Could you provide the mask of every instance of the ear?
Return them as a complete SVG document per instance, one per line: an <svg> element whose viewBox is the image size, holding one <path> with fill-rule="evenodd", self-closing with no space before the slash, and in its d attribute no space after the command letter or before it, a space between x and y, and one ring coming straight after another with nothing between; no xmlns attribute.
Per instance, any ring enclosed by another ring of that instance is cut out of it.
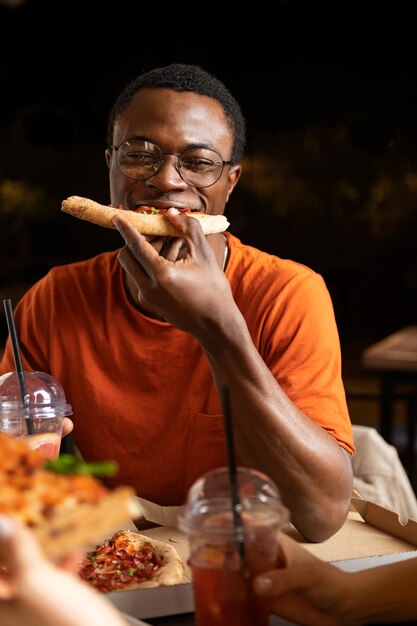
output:
<svg viewBox="0 0 417 626"><path fill-rule="evenodd" d="M105 153L105 157L108 168L110 169L111 165L112 156L114 151L110 148L106 148Z"/></svg>
<svg viewBox="0 0 417 626"><path fill-rule="evenodd" d="M239 179L242 171L241 165L235 165L230 168L228 176L227 187L226 204Z"/></svg>

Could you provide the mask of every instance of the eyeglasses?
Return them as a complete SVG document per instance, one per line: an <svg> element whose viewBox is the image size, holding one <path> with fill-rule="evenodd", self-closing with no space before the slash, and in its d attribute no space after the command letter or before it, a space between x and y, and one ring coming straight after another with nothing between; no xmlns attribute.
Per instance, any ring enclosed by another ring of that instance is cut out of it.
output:
<svg viewBox="0 0 417 626"><path fill-rule="evenodd" d="M167 155L177 156L176 169L180 177L190 186L204 188L214 185L221 176L225 165L230 165L232 161L224 161L219 153L213 150L204 148L189 148L180 153L162 152L159 146L149 141L138 139L129 139L116 146L109 147L117 153L117 163L119 168L127 177L138 180L146 180L155 176L164 162L163 157Z"/></svg>

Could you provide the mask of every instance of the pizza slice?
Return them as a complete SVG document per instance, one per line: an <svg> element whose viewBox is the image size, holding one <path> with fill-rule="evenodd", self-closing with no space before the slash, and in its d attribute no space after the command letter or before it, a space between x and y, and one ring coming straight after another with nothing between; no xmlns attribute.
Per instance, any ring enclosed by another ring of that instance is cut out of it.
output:
<svg viewBox="0 0 417 626"><path fill-rule="evenodd" d="M92 474L61 474L48 468L44 457L38 450L32 449L23 441L0 432L0 513L11 517L31 528L47 555L53 560L57 560L72 550L94 544L123 524L142 515L142 509L135 498L133 487L122 486L110 491Z"/></svg>
<svg viewBox="0 0 417 626"><path fill-rule="evenodd" d="M80 566L79 576L88 583L103 593L130 589L158 587L182 583L185 569L184 563L177 552L170 544L150 538L135 531L125 530L120 530L94 550L87 553Z"/></svg>
<svg viewBox="0 0 417 626"><path fill-rule="evenodd" d="M61 210L77 218L88 221L103 227L115 229L112 219L121 212L140 233L151 236L181 236L166 216L167 209L159 210L153 207L139 206L135 211L123 209L121 205L116 208L98 203L88 198L77 196L70 196L62 202ZM204 235L224 232L229 227L229 222L223 214L213 215L187 209L177 209L200 222Z"/></svg>

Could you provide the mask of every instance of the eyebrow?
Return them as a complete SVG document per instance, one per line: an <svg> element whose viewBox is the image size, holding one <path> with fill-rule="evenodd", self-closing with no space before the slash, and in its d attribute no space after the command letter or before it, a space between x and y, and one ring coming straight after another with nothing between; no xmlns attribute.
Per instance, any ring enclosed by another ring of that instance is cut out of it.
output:
<svg viewBox="0 0 417 626"><path fill-rule="evenodd" d="M188 149L199 148L211 150L218 152L218 148L215 148L213 145L203 142L194 143L188 144L181 150L178 151L181 152ZM164 152L164 151L158 142L156 142L153 138L141 135L134 135L124 140L122 143L125 141L137 140L149 142L156 145Z"/></svg>

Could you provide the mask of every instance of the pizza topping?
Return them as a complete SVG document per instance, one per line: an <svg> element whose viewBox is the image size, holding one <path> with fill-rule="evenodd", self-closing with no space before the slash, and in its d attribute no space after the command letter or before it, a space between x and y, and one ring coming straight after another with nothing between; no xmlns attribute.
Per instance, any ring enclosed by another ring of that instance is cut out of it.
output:
<svg viewBox="0 0 417 626"><path fill-rule="evenodd" d="M140 214L161 215L166 215L168 211L168 209L157 209L154 207L144 206L140 206L134 211ZM191 210L186 208L177 208L178 212L183 213L191 213Z"/></svg>
<svg viewBox="0 0 417 626"><path fill-rule="evenodd" d="M161 566L150 542L144 542L139 550L132 544L125 540L119 541L120 534L116 533L111 539L106 539L104 543L93 551L89 552L81 563L79 576L100 591L105 593L132 586L150 579L154 572Z"/></svg>
<svg viewBox="0 0 417 626"><path fill-rule="evenodd" d="M33 450L22 441L0 433L0 513L11 516L33 528L41 526L43 522L58 514L69 510L84 503L96 503L108 492L108 490L91 475L78 475L64 476L44 468L45 459L37 450Z"/></svg>
<svg viewBox="0 0 417 626"><path fill-rule="evenodd" d="M46 555L56 562L73 549L84 547L94 541L100 541L120 523L143 516L143 511L138 500L134 498L133 487L121 485L109 491L90 471L102 474L114 469L113 464L101 463L91 464L65 455L55 462L47 461L39 450L30 448L25 438L20 439L11 437L4 433L0 433L0 513L12 518L32 529ZM51 468L57 464L61 465L59 474ZM71 466L75 473L69 474Z"/></svg>
<svg viewBox="0 0 417 626"><path fill-rule="evenodd" d="M162 213L162 210L160 211L157 209L153 207L152 207L143 206L139 207L134 211L140 214L157 214L155 215Z"/></svg>
<svg viewBox="0 0 417 626"><path fill-rule="evenodd" d="M118 466L117 462L113 461L87 462L78 458L74 455L61 453L58 458L47 461L44 466L45 469L49 469L60 474L77 474L86 475L86 474L104 477L104 476L111 477L116 475L118 471Z"/></svg>

